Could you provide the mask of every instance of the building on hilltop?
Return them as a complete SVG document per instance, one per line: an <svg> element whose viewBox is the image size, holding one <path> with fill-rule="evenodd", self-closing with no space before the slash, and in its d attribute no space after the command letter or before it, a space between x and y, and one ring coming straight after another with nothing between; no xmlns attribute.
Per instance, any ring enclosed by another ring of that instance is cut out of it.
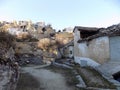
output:
<svg viewBox="0 0 120 90"><path fill-rule="evenodd" d="M73 33L73 28L71 27L66 27L68 28L64 28L63 31L64 32Z"/></svg>

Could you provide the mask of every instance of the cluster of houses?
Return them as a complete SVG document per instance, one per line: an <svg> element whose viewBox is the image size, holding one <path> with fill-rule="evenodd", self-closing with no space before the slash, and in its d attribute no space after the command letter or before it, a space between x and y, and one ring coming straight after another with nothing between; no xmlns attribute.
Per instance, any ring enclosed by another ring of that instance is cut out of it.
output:
<svg viewBox="0 0 120 90"><path fill-rule="evenodd" d="M72 29L73 30L74 36L74 40L73 40L60 49L64 57L74 58L75 61L81 64L82 63L84 63L84 65L88 65L97 66L106 62L114 60L115 61L119 61L120 55L119 56L120 50L120 46L119 48L120 42L120 24L116 24L118 25L113 25L107 28L103 28L89 27L75 26L74 29L70 28L70 33ZM20 36L21 33L27 34L28 33L34 34L34 32L41 33L46 33L46 29L47 27L48 32L47 32L50 36L53 33L55 33L55 30L52 29L50 25L46 26L44 22L38 22L35 24L34 24L30 21L19 21L18 23L14 21L13 23L3 22L0 23L1 26L5 24L9 24L14 25L14 27L8 28L8 32L14 35ZM36 36L38 35L34 35L32 36ZM49 36L47 34L45 35Z"/></svg>
<svg viewBox="0 0 120 90"><path fill-rule="evenodd" d="M56 31L56 30L52 28L51 24L45 24L45 22L40 22L32 23L32 21L20 21L16 22L18 21L9 22L5 21L1 21L0 23L0 27L3 26L7 26L8 27L7 30L10 34L15 35L20 38L22 37L22 34L26 34L25 35L29 34L36 38L43 38L41 37L37 37L41 35L39 34L44 34L44 37L50 37L50 35L55 33ZM67 32L72 33L72 30L74 30L70 27L66 28L62 31L64 32Z"/></svg>
<svg viewBox="0 0 120 90"><path fill-rule="evenodd" d="M44 32L48 34L49 33L54 33L55 31L55 29L54 31L50 25L45 25L45 22L41 22L33 23L30 21L21 21L15 22L17 21L10 22L2 21L1 23L0 21L0 26L4 26L5 25L10 27L6 30L11 34L14 35L19 38L23 38L21 37L23 36L27 35L26 36L30 34L31 35L36 38L39 38L37 37L38 35L39 34L45 33ZM46 31L47 29L47 33Z"/></svg>
<svg viewBox="0 0 120 90"><path fill-rule="evenodd" d="M63 46L64 53L62 54L67 57L72 58L74 57L75 62L76 62L84 66L90 66L95 67L103 64L107 62L114 61L119 61L120 59L120 24L116 24L118 25L113 25L109 27L105 28L88 27L76 26L75 27L73 30L74 36L74 40L69 43L64 47Z"/></svg>

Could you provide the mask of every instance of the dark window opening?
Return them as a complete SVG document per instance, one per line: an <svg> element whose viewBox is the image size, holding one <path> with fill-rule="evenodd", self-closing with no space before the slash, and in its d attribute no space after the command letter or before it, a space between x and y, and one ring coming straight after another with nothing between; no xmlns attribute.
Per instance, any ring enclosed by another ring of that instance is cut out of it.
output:
<svg viewBox="0 0 120 90"><path fill-rule="evenodd" d="M113 78L118 81L120 82L120 72L116 72L118 73L113 74Z"/></svg>
<svg viewBox="0 0 120 90"><path fill-rule="evenodd" d="M92 31L88 30L90 31L86 30L88 31L84 30L82 31L81 29L80 34L80 35L82 39L87 38L90 36L92 36L98 33L100 31Z"/></svg>
<svg viewBox="0 0 120 90"><path fill-rule="evenodd" d="M23 29L27 28L25 27L27 26L23 26Z"/></svg>
<svg viewBox="0 0 120 90"><path fill-rule="evenodd" d="M47 31L46 28L42 28L43 33L44 32Z"/></svg>
<svg viewBox="0 0 120 90"><path fill-rule="evenodd" d="M72 51L70 51L70 54L72 54Z"/></svg>
<svg viewBox="0 0 120 90"><path fill-rule="evenodd" d="M23 27L24 26L20 26L21 30Z"/></svg>
<svg viewBox="0 0 120 90"><path fill-rule="evenodd" d="M53 37L55 36L55 33L50 33L50 36Z"/></svg>
<svg viewBox="0 0 120 90"><path fill-rule="evenodd" d="M25 29L27 27L25 26L20 26L21 29Z"/></svg>

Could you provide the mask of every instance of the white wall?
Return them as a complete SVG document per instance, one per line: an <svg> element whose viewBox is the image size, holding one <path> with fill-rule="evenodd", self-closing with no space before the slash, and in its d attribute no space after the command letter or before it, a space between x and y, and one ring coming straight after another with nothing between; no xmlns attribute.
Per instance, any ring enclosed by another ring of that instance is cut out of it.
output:
<svg viewBox="0 0 120 90"><path fill-rule="evenodd" d="M89 57L89 53L87 43L85 42L81 43L78 43L79 56L85 57Z"/></svg>
<svg viewBox="0 0 120 90"><path fill-rule="evenodd" d="M110 56L111 60L116 61L120 61L120 36L116 36L114 37L110 37Z"/></svg>
<svg viewBox="0 0 120 90"><path fill-rule="evenodd" d="M100 63L101 64L109 60L110 56L109 58L110 55L109 50L109 38L107 36L103 37L96 38L88 42L84 41L86 42L79 43L75 43L79 40L77 40L78 38L76 37L81 37L79 36L81 35L77 36L78 32L75 32L75 36L76 35L74 39L75 39L74 42L74 57L76 60L76 57L84 57L89 58L95 61L96 62Z"/></svg>
<svg viewBox="0 0 120 90"><path fill-rule="evenodd" d="M76 29L74 32L74 56L79 56L79 47L78 49L79 45L78 47L79 44L77 42L80 38L80 32Z"/></svg>
<svg viewBox="0 0 120 90"><path fill-rule="evenodd" d="M97 61L98 62L102 64L103 63L109 60L110 56L109 42L109 39L106 35L105 37L101 37L94 39L93 40L89 42L88 49L89 47L88 51L89 49L89 58L90 58Z"/></svg>

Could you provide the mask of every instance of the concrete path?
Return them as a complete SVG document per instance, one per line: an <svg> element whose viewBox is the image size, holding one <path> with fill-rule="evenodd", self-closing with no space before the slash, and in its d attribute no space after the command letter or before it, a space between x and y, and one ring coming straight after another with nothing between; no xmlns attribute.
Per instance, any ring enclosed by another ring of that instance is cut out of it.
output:
<svg viewBox="0 0 120 90"><path fill-rule="evenodd" d="M97 67L98 70L102 73L107 76L111 76L115 73L119 72L120 70L120 62L118 61L110 61L106 63L104 63L104 64Z"/></svg>
<svg viewBox="0 0 120 90"><path fill-rule="evenodd" d="M97 67L96 66L96 70L100 72L107 80L113 83L117 86L120 87L120 82L119 82L115 80L114 79L112 75L120 71L120 62L118 61L110 61L106 63L104 63L104 64Z"/></svg>
<svg viewBox="0 0 120 90"><path fill-rule="evenodd" d="M40 88L43 88L43 90L73 90L73 89L66 85L65 76L64 78L61 74L53 72L49 71L51 70L42 69L44 68L38 69L36 69L44 66L36 66L34 67L24 67L23 70L28 73L35 77L40 83Z"/></svg>

